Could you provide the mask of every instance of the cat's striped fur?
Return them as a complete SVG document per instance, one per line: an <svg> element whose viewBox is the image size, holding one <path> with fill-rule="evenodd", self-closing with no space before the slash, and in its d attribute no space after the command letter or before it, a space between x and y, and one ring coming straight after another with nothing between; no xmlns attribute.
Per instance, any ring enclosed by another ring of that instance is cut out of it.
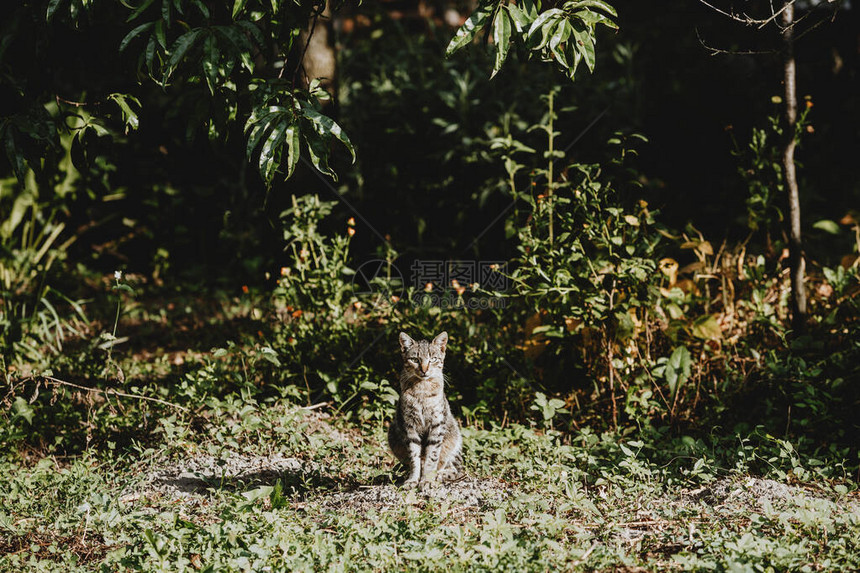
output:
<svg viewBox="0 0 860 573"><path fill-rule="evenodd" d="M462 441L459 423L453 416L444 392L443 366L448 339L447 333L443 332L430 342L424 340L416 341L401 331L399 337L403 366L400 378L400 398L397 405L395 417L389 428L388 437L389 446L396 457L408 468L406 483L439 479L456 479L463 473Z"/></svg>

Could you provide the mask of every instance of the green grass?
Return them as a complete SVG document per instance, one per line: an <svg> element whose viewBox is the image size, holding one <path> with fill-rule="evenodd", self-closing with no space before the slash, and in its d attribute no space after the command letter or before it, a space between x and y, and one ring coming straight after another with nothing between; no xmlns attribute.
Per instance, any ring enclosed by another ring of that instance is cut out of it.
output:
<svg viewBox="0 0 860 573"><path fill-rule="evenodd" d="M860 568L860 503L854 482L835 463L802 458L788 443L757 434L741 439L707 441L669 437L658 432L597 435L586 431L570 437L521 426L464 429L471 486L480 493L477 500L458 495L462 484L426 492L389 485L393 467L384 445L384 426L379 422L361 423L300 408L282 399L259 404L250 399L211 400L190 423L167 415L158 420L159 441L117 454L108 449L68 459L9 457L0 466L0 569L14 571L183 571L485 570L490 571L602 570L847 570ZM153 476L206 456L223 461L221 473L182 497L152 487ZM233 459L275 455L295 460L298 472L238 474L230 468ZM374 502L373 492L388 492L384 501Z"/></svg>

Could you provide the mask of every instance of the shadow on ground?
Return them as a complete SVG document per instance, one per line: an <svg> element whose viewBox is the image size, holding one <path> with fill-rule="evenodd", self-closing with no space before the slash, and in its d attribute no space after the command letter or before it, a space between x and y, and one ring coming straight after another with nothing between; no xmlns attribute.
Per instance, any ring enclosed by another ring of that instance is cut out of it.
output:
<svg viewBox="0 0 860 573"><path fill-rule="evenodd" d="M357 510L363 510L403 504L425 503L432 500L443 500L471 507L482 507L491 501L498 501L510 494L511 486L500 480L468 477L453 481L428 482L412 486L395 485L395 476L385 470L366 482L351 481L330 475L316 463L277 454L269 456L251 456L224 451L221 456L197 455L154 470L147 475L137 488L124 494L121 499L127 503L141 498L162 498L194 504L221 491L241 493L280 483L283 495L297 502L313 500L327 507L350 507Z"/></svg>

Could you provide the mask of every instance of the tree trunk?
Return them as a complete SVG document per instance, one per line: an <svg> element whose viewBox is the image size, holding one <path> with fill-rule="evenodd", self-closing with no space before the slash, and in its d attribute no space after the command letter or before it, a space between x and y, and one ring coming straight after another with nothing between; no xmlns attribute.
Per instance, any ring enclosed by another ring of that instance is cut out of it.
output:
<svg viewBox="0 0 860 573"><path fill-rule="evenodd" d="M320 79L321 86L335 97L337 66L337 59L331 36L331 11L328 3L323 13L311 21L307 29L301 32L300 38L303 51L303 58L300 64L300 84L307 88L313 79Z"/></svg>
<svg viewBox="0 0 860 573"><path fill-rule="evenodd" d="M785 146L783 152L783 164L784 178L788 195L790 230L790 265L792 296L792 325L795 332L800 332L805 328L807 313L807 301L804 283L805 275L805 266L801 230L801 216L799 194L794 157L796 141L797 100L796 89L796 64L794 54L794 0L787 0L782 13L782 33L783 47L785 111L786 123Z"/></svg>

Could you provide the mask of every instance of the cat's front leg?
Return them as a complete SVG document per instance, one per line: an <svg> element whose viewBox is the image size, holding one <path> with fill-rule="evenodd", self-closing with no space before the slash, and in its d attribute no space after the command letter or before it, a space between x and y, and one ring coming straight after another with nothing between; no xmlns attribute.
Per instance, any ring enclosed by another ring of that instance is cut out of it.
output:
<svg viewBox="0 0 860 573"><path fill-rule="evenodd" d="M417 482L421 475L422 464L421 447L421 440L417 432L413 431L407 431L406 434L409 462L409 474L405 483L410 483Z"/></svg>
<svg viewBox="0 0 860 573"><path fill-rule="evenodd" d="M444 427L442 423L431 429L426 442L426 450L424 462L421 469L421 481L432 481L436 479L439 466L442 444L444 437Z"/></svg>

